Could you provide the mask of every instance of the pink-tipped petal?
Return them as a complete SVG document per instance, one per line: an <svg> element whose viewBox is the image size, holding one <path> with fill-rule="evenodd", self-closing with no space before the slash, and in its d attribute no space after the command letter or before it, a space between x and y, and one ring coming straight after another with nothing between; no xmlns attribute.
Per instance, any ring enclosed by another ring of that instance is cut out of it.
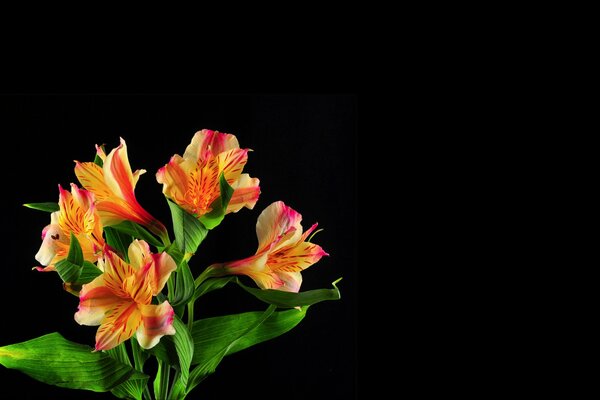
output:
<svg viewBox="0 0 600 400"><path fill-rule="evenodd" d="M75 314L75 321L81 325L94 326L100 325L103 320L106 313L107 312L122 302L122 298L115 295L115 293L105 286L104 278L101 274L88 284L84 284L79 294L80 300L78 310Z"/></svg>
<svg viewBox="0 0 600 400"><path fill-rule="evenodd" d="M277 201L268 206L259 216L257 221L256 230L259 243L259 248L258 252L271 248L276 244L280 247L290 242L298 241L302 234L302 228L301 224L302 216L290 207L286 206L282 201Z"/></svg>
<svg viewBox="0 0 600 400"><path fill-rule="evenodd" d="M159 305L141 305L139 308L141 312L142 322L137 331L136 335L138 342L142 348L149 349L155 346L159 342L160 338L166 335L173 335L177 332L173 326L174 311L170 304L166 301Z"/></svg>
<svg viewBox="0 0 600 400"><path fill-rule="evenodd" d="M258 178L252 178L247 174L241 174L238 180L231 185L234 191L227 208L227 213L234 212L238 212L241 208L245 207L249 209L253 209L260 195L260 182Z"/></svg>

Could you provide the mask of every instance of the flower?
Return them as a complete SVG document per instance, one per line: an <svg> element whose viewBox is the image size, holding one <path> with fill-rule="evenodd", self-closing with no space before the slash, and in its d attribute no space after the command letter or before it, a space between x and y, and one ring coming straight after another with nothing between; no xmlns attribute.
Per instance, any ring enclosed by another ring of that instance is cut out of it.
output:
<svg viewBox="0 0 600 400"><path fill-rule="evenodd" d="M255 255L238 261L214 264L209 267L214 276L233 274L250 276L261 289L274 289L292 292L298 292L302 282L302 277L300 272L320 260L321 256L328 255L320 246L306 241L309 234L315 230L318 224L316 223L303 233L303 229L301 225L302 216L290 207L285 205L281 200L271 204L260 214L257 221L256 230L259 243L258 249Z"/></svg>
<svg viewBox="0 0 600 400"><path fill-rule="evenodd" d="M174 311L170 304L166 301L159 305L151 304L152 298L160 292L176 267L174 260L166 253L152 254L147 242L135 239L128 248L129 265L108 248L103 259L98 262L102 264L104 273L82 287L79 306L74 318L80 325L99 326L96 336L95 350L107 350L115 347L135 334L141 347L148 349L154 347L163 335L175 335L173 324Z"/></svg>
<svg viewBox="0 0 600 400"><path fill-rule="evenodd" d="M42 244L34 259L47 268L35 267L41 271L54 271L56 263L68 257L71 239L71 232L75 235L81 247L84 259L91 262L97 261L105 244L102 235L103 230L101 221L94 202L94 195L86 190L78 188L75 184L71 184L71 192L66 191L59 184L59 211L51 213L51 223L42 230Z"/></svg>
<svg viewBox="0 0 600 400"><path fill-rule="evenodd" d="M166 228L140 205L135 196L134 190L140 175L146 172L143 168L132 173L127 153L126 141L120 137L120 145L114 149L107 155L101 147L96 146L98 155L103 162L102 167L92 162L83 162L75 161L75 173L82 185L96 196L97 207L103 223L107 226L115 225L128 220L145 226L153 232L162 237L166 234Z"/></svg>
<svg viewBox="0 0 600 400"><path fill-rule="evenodd" d="M176 153L165 166L159 169L156 175L157 181L163 185L163 193L188 212L200 217L210 212L213 208L213 203L220 198L219 176L222 172L227 182L234 190L225 213L237 212L243 207L252 209L256 203L260 194L259 179L251 177L247 174L242 174L243 168L247 161L248 149L240 149L237 138L233 135L204 129L195 133L182 158Z"/></svg>

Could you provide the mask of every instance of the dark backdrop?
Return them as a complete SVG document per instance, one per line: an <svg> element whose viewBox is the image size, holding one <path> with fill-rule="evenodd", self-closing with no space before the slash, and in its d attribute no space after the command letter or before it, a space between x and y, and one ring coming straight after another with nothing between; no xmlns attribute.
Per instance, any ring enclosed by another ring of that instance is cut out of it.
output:
<svg viewBox="0 0 600 400"><path fill-rule="evenodd" d="M289 333L224 359L216 372L197 387L191 398L213 399L240 396L266 399L348 399L356 396L357 362L357 285L356 114L357 98L347 95L14 95L2 97L4 115L0 147L3 151L2 211L4 216L3 231L2 295L4 312L0 333L0 345L15 343L56 331L71 340L93 346L96 327L81 327L72 319L77 307L77 298L63 291L57 274L30 271L36 263L34 256L39 247L41 230L49 221L49 214L21 207L24 202L57 201L57 183L66 187L75 180L72 160L88 161L93 158L95 144L105 143L110 150L118 145L119 135L127 141L132 169L147 169L137 185L136 194L141 204L170 227L170 213L153 174L175 153L182 154L195 132L207 128L235 134L241 146L253 149L244 171L261 180L261 196L255 208L228 215L222 224L206 238L191 264L194 274L210 263L241 258L253 254L256 249L255 222L260 212L273 201L282 200L302 214L305 229L316 221L323 230L313 240L331 254L304 272L303 290L327 287L341 275L342 301L320 303L311 307L304 321ZM1 396L18 391L24 399L67 398L109 399L112 395L63 389L39 383L19 372L0 367ZM264 305L234 286L204 297L197 305L196 317L265 309Z"/></svg>

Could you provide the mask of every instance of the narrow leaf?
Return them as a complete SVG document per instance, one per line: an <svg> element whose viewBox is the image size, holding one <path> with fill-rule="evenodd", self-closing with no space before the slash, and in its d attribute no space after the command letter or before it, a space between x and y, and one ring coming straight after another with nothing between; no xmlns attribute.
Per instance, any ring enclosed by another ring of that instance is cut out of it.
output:
<svg viewBox="0 0 600 400"><path fill-rule="evenodd" d="M58 203L52 202L43 202L39 203L27 203L22 205L28 208L47 212L52 212L59 211L60 209Z"/></svg>
<svg viewBox="0 0 600 400"><path fill-rule="evenodd" d="M208 231L200 221L193 215L184 210L173 202L167 199L171 212L173 224L173 228L176 240L181 251L187 255L193 255L202 241L204 240Z"/></svg>
<svg viewBox="0 0 600 400"><path fill-rule="evenodd" d="M187 262L183 261L174 273L175 275L175 288L174 293L169 293L169 303L174 307L187 303L189 299L193 296L195 288L194 282L194 278Z"/></svg>
<svg viewBox="0 0 600 400"><path fill-rule="evenodd" d="M112 389L111 393L118 398L127 399L142 400L143 392L148 383L149 376L141 376L143 377L136 376L135 378L131 378Z"/></svg>
<svg viewBox="0 0 600 400"><path fill-rule="evenodd" d="M262 301L283 308L291 308L299 306L306 306L311 305L328 300L339 300L341 296L340 292L336 285L342 278L339 279L332 283L334 289L323 289L311 290L303 292L295 293L269 289L265 290L248 287L242 284L238 278L235 278L235 282L246 291Z"/></svg>
<svg viewBox="0 0 600 400"><path fill-rule="evenodd" d="M220 197L211 204L212 211L202 216L199 219L208 230L212 229L219 225L224 218L229 202L234 191L234 189L230 186L225 178L222 172L219 178L220 188Z"/></svg>
<svg viewBox="0 0 600 400"><path fill-rule="evenodd" d="M195 291L193 297L193 301L197 300L200 297L214 290L220 289L233 280L238 279L232 275L227 277L217 278L211 278L202 283Z"/></svg>
<svg viewBox="0 0 600 400"><path fill-rule="evenodd" d="M124 364L101 352L92 352L92 348L66 340L59 333L52 333L28 341L16 344L0 347L0 363L7 368L19 370L37 380L49 384L67 388L89 390L99 392L109 391L130 378L142 378L144 375L134 370L131 366Z"/></svg>
<svg viewBox="0 0 600 400"><path fill-rule="evenodd" d="M187 390L188 393L207 376L215 371L222 359L236 343L239 340L254 329L260 325L269 318L276 308L274 305L270 305L266 311L262 313L260 317L253 322L247 329L240 332L236 335L223 342L214 343L209 354L206 355L198 365L190 374Z"/></svg>
<svg viewBox="0 0 600 400"><path fill-rule="evenodd" d="M56 270L63 282L67 283L71 283L75 282L79 279L81 272L81 267L72 263L66 259L59 261L55 264Z"/></svg>
<svg viewBox="0 0 600 400"><path fill-rule="evenodd" d="M82 266L84 259L81 247L79 242L73 232L71 232L70 241L70 245L67 260L72 263L78 266Z"/></svg>
<svg viewBox="0 0 600 400"><path fill-rule="evenodd" d="M129 262L128 255L128 248L133 239L131 235L118 230L113 227L105 227L104 231L106 239L106 243L110 246L127 262Z"/></svg>
<svg viewBox="0 0 600 400"><path fill-rule="evenodd" d="M215 352L227 345L228 349L225 355L229 355L265 341L272 339L285 333L292 329L305 317L308 307L304 307L300 310L292 309L273 313L259 325L255 323L262 318L263 312L249 312L197 320L193 325L192 334L194 342L194 355L192 365L202 364L213 358ZM253 330L248 330L251 326L255 326Z"/></svg>
<svg viewBox="0 0 600 400"><path fill-rule="evenodd" d="M118 231L119 231L132 236L138 239L144 240L148 243L156 247L160 247L164 245L154 236L148 231L144 228L138 224L131 221L125 221L115 225L110 226Z"/></svg>

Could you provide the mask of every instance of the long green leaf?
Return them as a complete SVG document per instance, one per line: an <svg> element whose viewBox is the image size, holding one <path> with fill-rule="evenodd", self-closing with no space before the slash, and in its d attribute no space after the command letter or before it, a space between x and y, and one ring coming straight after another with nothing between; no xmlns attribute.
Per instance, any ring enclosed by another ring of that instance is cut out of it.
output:
<svg viewBox="0 0 600 400"><path fill-rule="evenodd" d="M194 254L200 244L206 236L208 231L204 225L193 215L184 210L172 201L167 199L168 205L169 205L172 217L174 234L178 245L182 252L189 256Z"/></svg>
<svg viewBox="0 0 600 400"><path fill-rule="evenodd" d="M148 243L156 247L162 247L163 243L161 242L147 230L138 224L131 221L125 221L115 225L110 226L118 231L119 231L132 236L136 238L144 240Z"/></svg>
<svg viewBox="0 0 600 400"><path fill-rule="evenodd" d="M131 378L115 387L111 391L112 394L119 398L126 399L141 400L144 388L146 387L149 376L136 377L135 380ZM132 366L126 347L126 342L125 342L112 349L104 352L118 361L129 366Z"/></svg>
<svg viewBox="0 0 600 400"><path fill-rule="evenodd" d="M205 353L205 355L196 367L192 371L189 377L189 381L187 389L187 394L204 379L216 370L216 368L223 358L229 351L232 347L236 346L236 342L248 334L254 329L259 326L271 316L276 308L274 305L270 305L265 312L261 313L260 317L254 320L252 324L248 326L246 330L239 331L235 336L229 337L225 340L217 342L211 344L211 348L209 353Z"/></svg>
<svg viewBox="0 0 600 400"><path fill-rule="evenodd" d="M203 319L194 322L192 333L195 349L192 364L203 364L212 359L215 353L225 346L229 346L225 355L230 355L259 343L272 339L285 333L292 329L305 317L308 307L304 307L300 310L293 309L275 312L259 325L255 323L262 319L263 312L250 312ZM254 329L247 331L253 325Z"/></svg>
<svg viewBox="0 0 600 400"><path fill-rule="evenodd" d="M195 288L194 282L194 278L187 262L183 261L174 273L175 275L175 288L174 293L169 293L169 302L174 307L187 303L189 299L193 296Z"/></svg>
<svg viewBox="0 0 600 400"><path fill-rule="evenodd" d="M176 331L176 335L163 337L155 347L149 350L150 353L155 355L159 360L172 367L178 371L178 380L174 382L171 397L175 400L185 393L185 389L188 383L190 366L192 361L194 350L194 344L193 339L185 324L176 315L173 321L173 325Z"/></svg>
<svg viewBox="0 0 600 400"><path fill-rule="evenodd" d="M283 308L291 308L299 306L306 306L311 305L328 300L339 300L341 296L340 292L336 285L342 278L340 278L332 283L334 289L323 289L311 290L303 292L295 293L269 289L268 290L264 290L248 287L242 284L240 280L237 278L233 280L246 291L262 301Z"/></svg>
<svg viewBox="0 0 600 400"><path fill-rule="evenodd" d="M106 243L114 249L121 257L121 258L127 262L129 262L128 255L128 249L130 244L133 240L133 237L131 235L118 230L113 227L105 227L104 231L106 239Z"/></svg>
<svg viewBox="0 0 600 400"><path fill-rule="evenodd" d="M108 391L130 378L142 378L144 375L134 370L131 366L124 364L101 352L92 352L92 348L66 340L59 333L52 333L24 342L0 347L0 363L7 368L19 370L37 380L49 384L72 389L81 389L102 392Z"/></svg>
<svg viewBox="0 0 600 400"><path fill-rule="evenodd" d="M220 289L233 280L238 279L232 275L227 277L215 278L211 278L202 283L194 292L193 298L192 302L196 300L200 297L214 290Z"/></svg>
<svg viewBox="0 0 600 400"><path fill-rule="evenodd" d="M28 208L47 212L52 212L59 211L60 209L58 203L52 202L44 202L40 203L27 203L22 205Z"/></svg>
<svg viewBox="0 0 600 400"><path fill-rule="evenodd" d="M225 178L222 172L219 178L220 190L220 197L211 204L212 211L201 216L199 219L207 229L211 230L220 224L224 218L229 202L234 191L234 189L230 186Z"/></svg>

